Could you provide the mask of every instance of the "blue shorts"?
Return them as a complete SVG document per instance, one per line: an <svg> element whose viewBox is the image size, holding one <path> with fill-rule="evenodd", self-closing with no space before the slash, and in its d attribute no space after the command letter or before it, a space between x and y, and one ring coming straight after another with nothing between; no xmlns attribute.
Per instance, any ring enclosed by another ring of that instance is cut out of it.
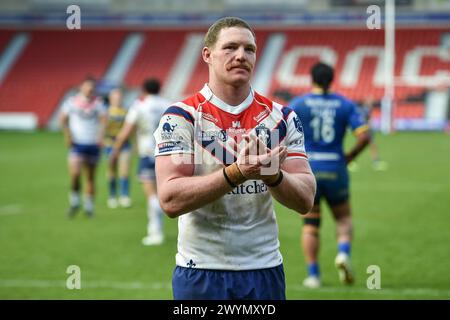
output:
<svg viewBox="0 0 450 320"><path fill-rule="evenodd" d="M141 182L148 181L154 181L156 180L155 167L155 161L154 157L151 157L148 156L144 157L140 157L138 169L138 176Z"/></svg>
<svg viewBox="0 0 450 320"><path fill-rule="evenodd" d="M321 198L324 197L330 206L341 204L349 199L349 180L347 168L343 166L335 170L326 171L318 169L313 171L316 178L317 185L317 189L314 201L315 205L320 203Z"/></svg>
<svg viewBox="0 0 450 320"><path fill-rule="evenodd" d="M100 155L100 147L97 145L89 145L79 144L73 143L70 149L70 154L69 156L86 162L89 164L94 165L98 162Z"/></svg>
<svg viewBox="0 0 450 320"><path fill-rule="evenodd" d="M234 271L212 270L189 268L177 266L174 271L172 280L173 294L175 300L285 300L285 276L282 264L276 267L256 270Z"/></svg>

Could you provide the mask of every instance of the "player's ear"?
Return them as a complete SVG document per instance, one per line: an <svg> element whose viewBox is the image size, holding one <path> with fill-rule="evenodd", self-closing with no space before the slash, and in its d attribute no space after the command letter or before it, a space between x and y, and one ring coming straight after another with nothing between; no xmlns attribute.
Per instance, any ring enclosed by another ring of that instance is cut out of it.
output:
<svg viewBox="0 0 450 320"><path fill-rule="evenodd" d="M204 61L205 62L209 64L210 64L210 60L211 52L209 48L207 47L203 47L202 52L202 57Z"/></svg>

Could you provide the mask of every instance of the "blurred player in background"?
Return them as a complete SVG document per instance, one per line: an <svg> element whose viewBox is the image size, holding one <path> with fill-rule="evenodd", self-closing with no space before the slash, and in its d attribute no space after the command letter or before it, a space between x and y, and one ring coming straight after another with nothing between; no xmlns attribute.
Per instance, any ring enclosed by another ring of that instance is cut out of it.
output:
<svg viewBox="0 0 450 320"><path fill-rule="evenodd" d="M375 141L375 132L370 130L371 139L369 145L369 146L373 169L377 171L382 171L387 170L388 166L387 162L381 160L379 154L377 145ZM359 106L370 128L371 117L374 105L373 98L369 97L361 104ZM359 166L355 160L348 164L348 169L353 172L357 171Z"/></svg>
<svg viewBox="0 0 450 320"><path fill-rule="evenodd" d="M140 158L138 175L143 187L147 200L147 211L148 217L147 236L142 239L143 245L158 245L162 243L164 239L163 228L163 214L156 193L154 149L155 149L155 143L153 133L157 127L162 115L171 103L159 95L160 87L160 82L156 79L147 79L143 85L143 96L134 103L130 108L126 117L124 125L117 137L110 159L112 166L118 159L119 151L129 138L135 129L137 132L137 137L138 151Z"/></svg>
<svg viewBox="0 0 450 320"><path fill-rule="evenodd" d="M315 190L315 181L304 151L302 128L294 112L258 94L251 88L250 81L256 61L256 40L254 32L244 20L227 16L215 22L209 29L205 37L202 57L209 67L209 80L200 91L193 96L171 106L165 113L155 134L157 145L156 151L158 194L165 213L172 218L178 217L178 249L172 281L174 299L285 299L285 279L281 254L279 250L278 229L272 200L272 196L284 205L300 213L306 213L311 209Z"/></svg>
<svg viewBox="0 0 450 320"><path fill-rule="evenodd" d="M84 201L84 208L85 212L90 218L94 215L95 178L96 169L99 158L106 122L106 111L102 102L95 94L96 81L89 77L84 80L81 85L78 94L70 98L63 104L60 116L60 124L62 128L67 146L70 150L68 161L68 165L71 185L70 200L70 207L68 211L68 217L74 216L80 206L81 201L80 197L82 168L86 170L86 193Z"/></svg>
<svg viewBox="0 0 450 320"><path fill-rule="evenodd" d="M131 207L131 200L129 194L129 179L131 147L129 140L126 140L123 144L119 152L118 159L118 163L115 161L113 166L108 166L108 171L107 173L109 197L107 203L108 207L113 209L118 207L119 205L126 208ZM106 128L104 143L106 155L110 156L117 136L123 126L127 112L127 110L123 105L123 94L121 88L112 89L108 96L109 105L108 112L108 120ZM120 196L117 201L117 180L119 180L120 190Z"/></svg>
<svg viewBox="0 0 450 320"><path fill-rule="evenodd" d="M316 288L321 285L318 259L319 245L319 231L321 215L320 202L323 197L329 205L337 224L337 231L338 253L335 259L335 264L338 269L340 279L343 283L351 284L354 280L350 262L350 253L352 237L352 230L351 209L349 199L349 179L347 169L347 165L366 147L370 140L369 129L364 117L356 105L341 95L329 92L334 76L334 70L326 64L318 63L311 69L313 92L293 99L290 105L298 115L304 126L305 136L305 145L311 165L317 181L317 191L311 212L305 215L302 236L302 242L305 258L308 265L308 276L303 283L306 287ZM351 151L344 154L343 143L346 131L349 126L352 130L357 139Z"/></svg>

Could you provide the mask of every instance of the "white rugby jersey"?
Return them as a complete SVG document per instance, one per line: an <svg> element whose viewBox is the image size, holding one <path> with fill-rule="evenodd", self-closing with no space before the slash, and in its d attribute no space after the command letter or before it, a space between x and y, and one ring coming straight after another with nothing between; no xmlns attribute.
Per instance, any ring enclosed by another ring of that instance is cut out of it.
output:
<svg viewBox="0 0 450 320"><path fill-rule="evenodd" d="M170 105L169 101L157 95L147 95L135 101L128 111L125 121L127 123L135 124L137 128L137 138L138 152L141 157L154 155L155 143L153 134L157 127L164 112Z"/></svg>
<svg viewBox="0 0 450 320"><path fill-rule="evenodd" d="M102 102L99 98L95 98L88 100L84 95L78 94L71 97L63 104L61 112L68 115L68 124L73 143L80 144L91 145L98 144L100 137L99 138L100 130L100 117L106 114L106 110Z"/></svg>
<svg viewBox="0 0 450 320"><path fill-rule="evenodd" d="M156 145L155 155L184 154L194 154L196 158L194 175L205 175L221 169L236 160L237 152L228 146L230 139L238 141L242 134L252 133L264 139L267 145L272 149L278 145L275 132L279 133L279 142L288 148L288 158L297 158L306 159L303 137L303 130L300 122L293 111L278 104L252 91L245 101L237 106L229 106L214 95L206 84L199 93L181 102L174 104L166 110L155 133ZM193 267L202 269L235 270L248 270L274 267L282 264L282 257L279 250L278 229L271 195L266 185L260 180L249 180L214 202L191 212L178 217L178 251L176 255L176 265L184 267Z"/></svg>

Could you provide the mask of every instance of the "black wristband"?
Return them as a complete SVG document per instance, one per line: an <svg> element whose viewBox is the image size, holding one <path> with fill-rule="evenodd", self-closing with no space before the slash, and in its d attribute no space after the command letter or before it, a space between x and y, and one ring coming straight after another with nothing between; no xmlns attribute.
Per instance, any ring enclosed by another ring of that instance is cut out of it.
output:
<svg viewBox="0 0 450 320"><path fill-rule="evenodd" d="M234 183L233 184L227 175L225 170L225 166L223 169L223 174L225 178L225 179L227 182L233 189L237 187Z"/></svg>
<svg viewBox="0 0 450 320"><path fill-rule="evenodd" d="M277 179L274 183L270 184L266 183L266 185L270 187L275 187L282 183L283 177L283 173L280 169L279 174L279 175Z"/></svg>

